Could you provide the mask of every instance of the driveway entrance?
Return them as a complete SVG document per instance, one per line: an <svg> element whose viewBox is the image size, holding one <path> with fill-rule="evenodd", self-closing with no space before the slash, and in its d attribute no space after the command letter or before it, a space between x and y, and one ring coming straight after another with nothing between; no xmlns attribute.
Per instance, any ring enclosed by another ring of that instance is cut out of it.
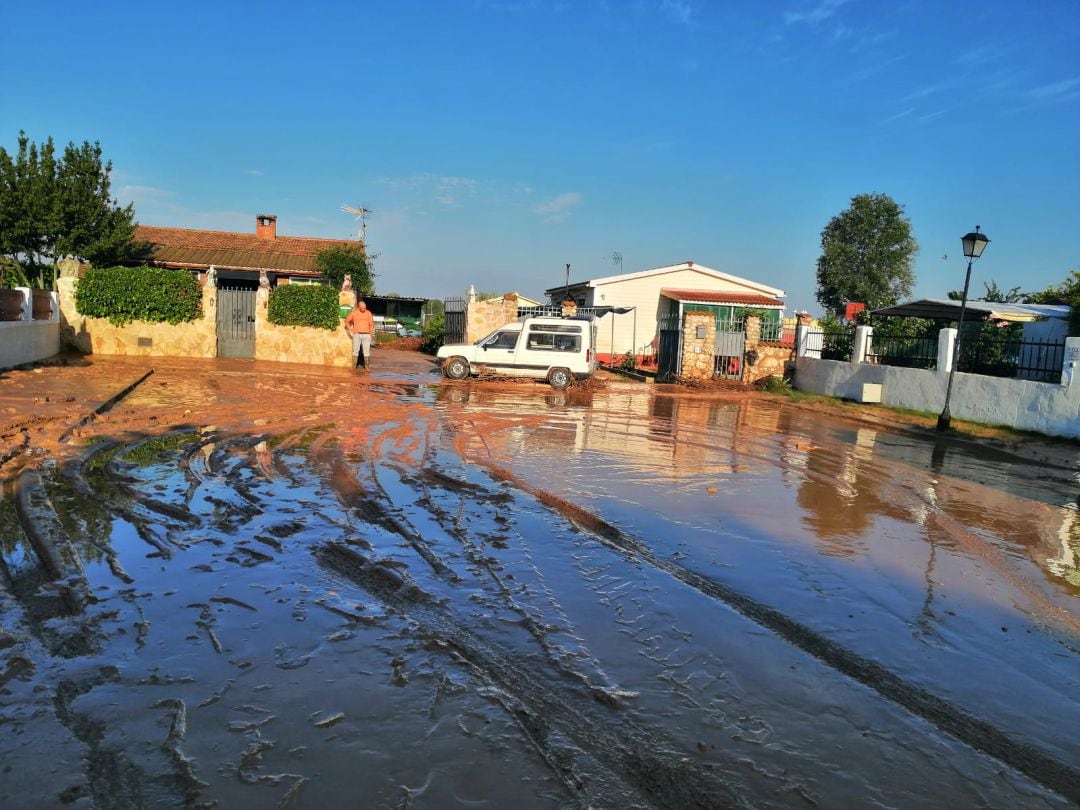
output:
<svg viewBox="0 0 1080 810"><path fill-rule="evenodd" d="M255 316L256 290L236 287L221 287L218 291L217 320L217 357L222 358L234 358L249 359L255 356Z"/></svg>

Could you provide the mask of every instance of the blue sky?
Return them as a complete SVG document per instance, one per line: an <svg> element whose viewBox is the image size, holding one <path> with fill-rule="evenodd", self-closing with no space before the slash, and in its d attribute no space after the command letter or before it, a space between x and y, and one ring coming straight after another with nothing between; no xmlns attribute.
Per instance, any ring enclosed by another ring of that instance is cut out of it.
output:
<svg viewBox="0 0 1080 810"><path fill-rule="evenodd" d="M563 282L569 261L573 280L617 273L611 254L621 252L625 272L688 260L785 289L789 306L819 311L813 294L821 228L858 193L885 192L904 205L919 243L916 295L941 296L964 282L959 237L979 223L992 240L972 279L976 294L990 278L1005 288L1041 289L1080 265L1080 8L1075 0L948 2L937 0L783 0L750 2L481 0L457 2L243 3L39 3L9 4L0 33L5 78L0 87L0 144L12 150L20 128L35 140L99 140L114 165L114 190L144 224L251 231L256 213L278 213L280 234L340 237L356 235L356 223L337 206L359 203L375 211L368 220L368 246L377 253L378 291L439 297L477 289L535 294Z"/></svg>

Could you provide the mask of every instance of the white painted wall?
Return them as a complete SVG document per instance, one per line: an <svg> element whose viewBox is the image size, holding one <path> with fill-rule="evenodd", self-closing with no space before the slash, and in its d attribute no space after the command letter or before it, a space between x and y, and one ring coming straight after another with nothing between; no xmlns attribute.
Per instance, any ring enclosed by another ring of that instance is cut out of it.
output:
<svg viewBox="0 0 1080 810"><path fill-rule="evenodd" d="M1080 381L1070 386L991 377L957 372L954 379L950 408L951 415L955 418L1008 426L1057 436L1080 437ZM943 407L948 375L943 372L799 357L796 361L795 387L802 391L859 400L864 382L882 384L882 405L939 413Z"/></svg>
<svg viewBox="0 0 1080 810"><path fill-rule="evenodd" d="M32 321L31 289L27 288L18 288L24 295L23 321L0 321L0 368L8 368L45 359L60 352L60 331L59 304L56 291L51 293L51 312L49 320Z"/></svg>
<svg viewBox="0 0 1080 810"><path fill-rule="evenodd" d="M44 359L58 353L60 349L60 325L58 320L50 321L22 321L0 322L0 368L8 368Z"/></svg>

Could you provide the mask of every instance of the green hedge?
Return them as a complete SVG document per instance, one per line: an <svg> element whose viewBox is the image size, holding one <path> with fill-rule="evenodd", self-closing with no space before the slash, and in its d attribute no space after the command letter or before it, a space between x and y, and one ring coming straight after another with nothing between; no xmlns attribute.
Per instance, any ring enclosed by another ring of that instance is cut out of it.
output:
<svg viewBox="0 0 1080 810"><path fill-rule="evenodd" d="M341 321L338 302L338 291L333 287L322 285L294 285L290 284L276 287L271 292L268 309L268 322L280 325L313 327L327 329L336 329Z"/></svg>
<svg viewBox="0 0 1080 810"><path fill-rule="evenodd" d="M121 326L133 321L178 323L197 320L202 316L201 303L201 288L194 274L189 271L147 267L114 267L110 268L91 268L79 282L76 291L76 311L83 316L106 318L114 325Z"/></svg>

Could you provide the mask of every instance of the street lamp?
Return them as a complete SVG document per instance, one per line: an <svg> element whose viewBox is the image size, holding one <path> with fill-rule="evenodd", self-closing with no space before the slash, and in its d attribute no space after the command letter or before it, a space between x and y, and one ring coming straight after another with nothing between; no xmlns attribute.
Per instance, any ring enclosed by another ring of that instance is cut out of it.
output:
<svg viewBox="0 0 1080 810"><path fill-rule="evenodd" d="M980 233L980 229L977 225L974 231L962 236L963 255L968 258L967 268L962 296L957 332L952 361L950 368L944 406L937 422L937 431L943 431L948 430L951 424L950 403L954 374L959 363L962 338L962 332L970 280L972 262L981 256L986 246L990 241L984 234Z"/></svg>

